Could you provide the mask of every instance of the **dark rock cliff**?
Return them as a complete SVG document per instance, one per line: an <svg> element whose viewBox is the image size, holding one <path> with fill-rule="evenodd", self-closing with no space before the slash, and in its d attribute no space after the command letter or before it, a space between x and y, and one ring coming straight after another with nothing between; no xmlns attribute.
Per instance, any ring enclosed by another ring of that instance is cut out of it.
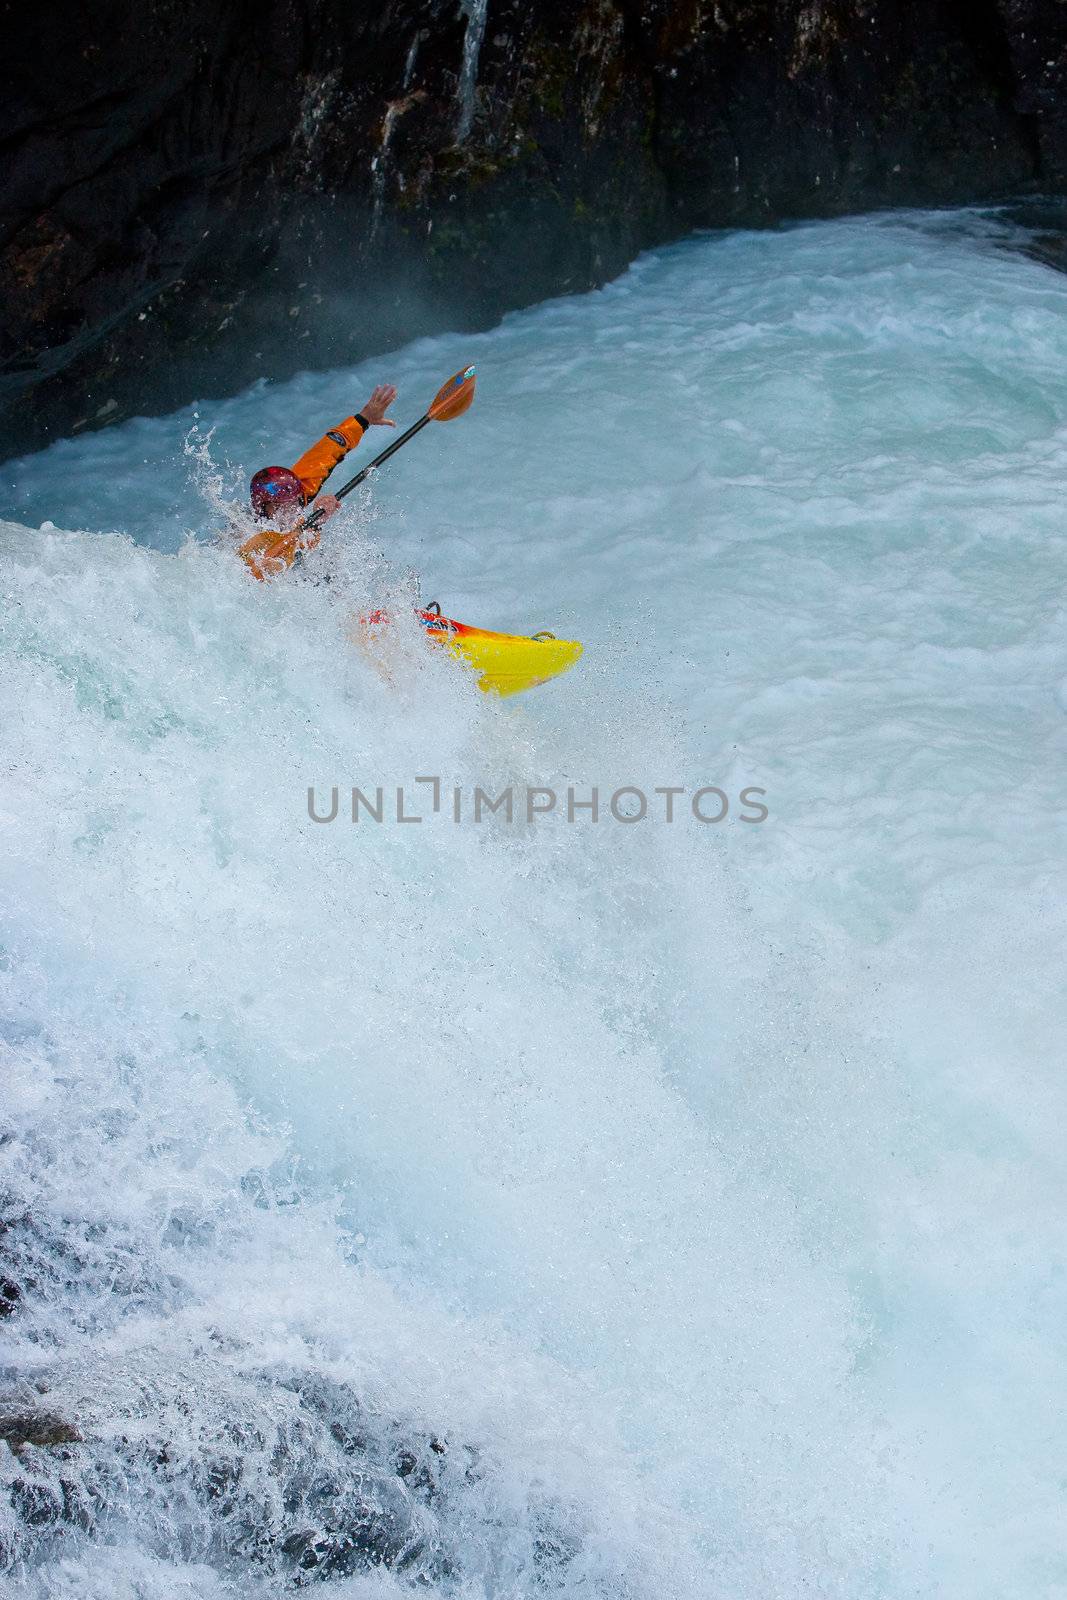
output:
<svg viewBox="0 0 1067 1600"><path fill-rule="evenodd" d="M212 0L58 0L35 11L3 1L8 87L0 112L0 451L35 449L59 435L235 389L259 377L340 364L445 326L485 326L508 307L604 281L642 248L697 226L747 224L882 205L954 202L1067 184L1067 4L1048 0L586 0L564 7L534 0Z"/></svg>

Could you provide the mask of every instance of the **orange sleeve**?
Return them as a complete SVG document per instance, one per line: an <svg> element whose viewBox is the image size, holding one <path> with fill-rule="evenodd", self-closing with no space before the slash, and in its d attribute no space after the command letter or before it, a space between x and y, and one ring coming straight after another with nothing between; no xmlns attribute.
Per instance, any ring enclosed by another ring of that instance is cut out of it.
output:
<svg viewBox="0 0 1067 1600"><path fill-rule="evenodd" d="M360 441L363 436L364 428L353 415L335 429L328 432L298 459L291 470L301 480L308 503L314 498L334 468Z"/></svg>

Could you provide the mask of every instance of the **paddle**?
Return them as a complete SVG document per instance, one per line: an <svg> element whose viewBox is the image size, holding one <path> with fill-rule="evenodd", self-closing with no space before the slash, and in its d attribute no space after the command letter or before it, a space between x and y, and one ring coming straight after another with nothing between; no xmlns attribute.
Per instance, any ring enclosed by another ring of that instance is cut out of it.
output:
<svg viewBox="0 0 1067 1600"><path fill-rule="evenodd" d="M473 402L476 383L475 366L469 366L454 375L442 386L425 414L365 467L337 491L338 500L346 496L431 421L448 421L462 415ZM317 529L325 514L320 508L283 535L272 529L255 534L242 545L238 552L257 579L261 580L291 565L302 551L314 548L322 534L316 532L309 541L303 536Z"/></svg>
<svg viewBox="0 0 1067 1600"><path fill-rule="evenodd" d="M469 366L454 375L442 386L425 414L336 492L336 498L340 500L365 481L367 477L393 455L431 421L451 421L465 412L473 402L476 384L475 366ZM323 514L321 510L312 514L304 523L304 528L315 528L321 520Z"/></svg>

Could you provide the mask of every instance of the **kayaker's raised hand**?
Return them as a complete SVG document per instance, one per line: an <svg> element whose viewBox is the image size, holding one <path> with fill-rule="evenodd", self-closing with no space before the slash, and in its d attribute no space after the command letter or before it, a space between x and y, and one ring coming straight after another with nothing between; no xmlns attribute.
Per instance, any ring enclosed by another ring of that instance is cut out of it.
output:
<svg viewBox="0 0 1067 1600"><path fill-rule="evenodd" d="M386 417L385 413L395 400L398 392L396 387L390 384L380 384L375 389L370 399L358 414L365 418L369 425L395 427L395 421Z"/></svg>

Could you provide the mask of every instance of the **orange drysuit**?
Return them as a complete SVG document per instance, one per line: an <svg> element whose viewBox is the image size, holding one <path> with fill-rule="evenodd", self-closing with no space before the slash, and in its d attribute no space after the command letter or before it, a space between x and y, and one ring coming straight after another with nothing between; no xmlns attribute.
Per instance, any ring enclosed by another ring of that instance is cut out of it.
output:
<svg viewBox="0 0 1067 1600"><path fill-rule="evenodd" d="M319 527L308 528L303 520L283 534L273 527L254 534L239 547L239 553L257 579L262 580L292 566L304 552L314 548L321 536ZM362 439L367 425L357 416L351 416L335 429L329 431L298 459L291 470L302 484L305 505L313 500L332 471Z"/></svg>
<svg viewBox="0 0 1067 1600"><path fill-rule="evenodd" d="M351 416L335 429L328 432L298 459L291 470L300 480L305 492L305 505L315 497L332 471L361 440L365 431L365 424L356 416Z"/></svg>

